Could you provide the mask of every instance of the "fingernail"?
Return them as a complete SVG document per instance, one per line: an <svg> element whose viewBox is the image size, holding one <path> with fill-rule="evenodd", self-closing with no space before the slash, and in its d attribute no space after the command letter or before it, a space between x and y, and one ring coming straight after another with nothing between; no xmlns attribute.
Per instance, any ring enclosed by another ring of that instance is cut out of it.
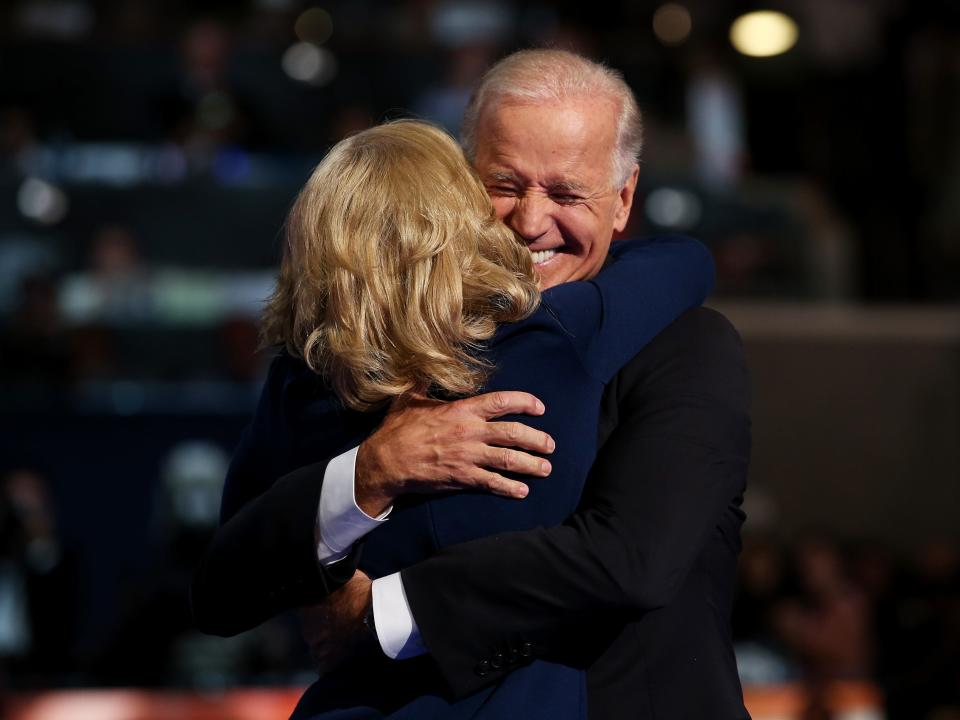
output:
<svg viewBox="0 0 960 720"><path fill-rule="evenodd" d="M540 463L540 469L543 474L549 474L551 470L551 466L548 462L544 461Z"/></svg>
<svg viewBox="0 0 960 720"><path fill-rule="evenodd" d="M555 446L555 442L552 438L548 438L548 451L552 453L555 449L556 445Z"/></svg>
<svg viewBox="0 0 960 720"><path fill-rule="evenodd" d="M545 412L545 408L544 404L540 401L538 399L536 407L539 413L543 413Z"/></svg>
<svg viewBox="0 0 960 720"><path fill-rule="evenodd" d="M523 486L517 490L517 497L522 499L528 495L529 490L527 486Z"/></svg>

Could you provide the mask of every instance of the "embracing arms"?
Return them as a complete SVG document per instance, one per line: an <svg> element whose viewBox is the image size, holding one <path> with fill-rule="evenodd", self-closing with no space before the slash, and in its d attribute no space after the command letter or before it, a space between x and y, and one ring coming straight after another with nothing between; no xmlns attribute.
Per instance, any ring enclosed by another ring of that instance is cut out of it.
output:
<svg viewBox="0 0 960 720"><path fill-rule="evenodd" d="M195 625L205 633L228 636L250 629L280 612L295 607L319 602L350 579L357 566L357 550L339 562L328 565L318 563L314 533L320 490L318 479L323 477L326 463L298 469L277 481L270 489L240 509L219 528L196 569L191 590L191 604Z"/></svg>
<svg viewBox="0 0 960 720"><path fill-rule="evenodd" d="M526 647L530 658L564 653L564 643L573 642L572 628L614 614L629 619L669 603L725 512L734 512L744 488L749 449L748 380L739 338L726 320L710 310L690 310L642 351L619 376L613 400L619 414L615 430L600 452L579 510L562 526L483 539L449 548L401 573L407 598L425 643L454 692L462 696L500 678L511 666L489 661L505 648Z"/></svg>
<svg viewBox="0 0 960 720"><path fill-rule="evenodd" d="M289 473L257 493L262 469L245 438L228 474L222 523L195 570L191 591L191 602L195 624L203 632L227 637L251 629L279 612L319 602L351 579L357 566L358 548L339 538L323 538L319 524L333 497L328 491L320 501L325 478L340 458L324 460ZM360 446L355 501L369 516L377 516L402 492L426 491L433 487L468 487L515 497L526 495L526 485L498 474L497 470L522 472L539 477L550 473L549 461L524 451L550 454L554 441L545 433L515 422L497 422L495 418L510 414L541 415L544 406L531 394L503 391L447 404L416 398L389 414L376 433L383 442ZM341 535L357 538L363 531L348 527ZM395 483L374 483L373 478L395 478Z"/></svg>
<svg viewBox="0 0 960 720"><path fill-rule="evenodd" d="M225 635L252 627L276 611L318 600L348 577L354 565L317 567L316 507L327 464L323 462L286 476L223 525L194 582L194 609L202 629ZM375 516L398 494L434 484L441 488L471 486L523 497L524 487L497 474L498 470L544 475L541 458L508 448L518 447L548 454L552 443L546 436L516 423L493 423L488 420L504 413L542 413L529 395L500 393L444 404L415 401L391 414L374 435L361 445L356 468L356 503ZM527 545L517 545L518 559L537 567L544 558L537 552L554 552L557 562L543 564L540 569L557 572L551 592L573 593L556 616L547 616L546 622L563 622L580 608L592 607L589 595L577 597L584 587L569 586L561 556L579 543L585 551L573 559L586 564L596 560L595 571L607 573L599 556L606 553L605 542L613 547L612 554L629 542L629 529L635 527L628 499L614 494L590 493L599 503L594 513L577 517L591 508L589 504L565 526L546 532L517 533L510 537L527 537ZM461 690L480 680L471 673L479 650L474 645L483 633L469 631L462 633L451 625L447 644L437 638L437 621L420 592L433 583L446 584L444 575L451 556L446 553L403 574L416 621L422 625L427 645L444 667L451 669L450 683ZM459 549L464 553L476 552L473 564L465 563L460 570L480 569L472 580L488 589L484 576L487 562L503 561L505 556L492 539ZM670 396L672 385L653 359L684 352L684 342L663 352L664 342L659 338L648 347L646 363L660 380L649 387L648 394ZM462 572L450 574L450 591L436 594L437 612L445 601L470 588ZM526 623L525 613L511 609L510 593L491 596L490 609L514 614L514 626ZM504 577L517 573L512 562L503 562ZM621 472L622 481L631 486L635 474ZM469 684L459 673L469 665ZM604 609L608 594L603 596L595 607ZM596 475L587 488L603 485ZM651 438L659 431L646 421ZM628 465L642 465L631 455ZM697 358L691 371L705 358ZM485 625L481 617L476 630ZM657 584L651 573L650 586ZM468 624L476 619L463 617Z"/></svg>

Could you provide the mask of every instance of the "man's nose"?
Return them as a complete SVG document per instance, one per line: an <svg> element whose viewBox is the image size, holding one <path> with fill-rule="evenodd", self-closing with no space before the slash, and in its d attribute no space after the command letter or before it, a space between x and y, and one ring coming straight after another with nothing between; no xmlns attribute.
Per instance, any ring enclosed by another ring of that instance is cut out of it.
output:
<svg viewBox="0 0 960 720"><path fill-rule="evenodd" d="M528 194L518 199L509 217L509 226L530 244L548 231L551 221L549 209L549 199L535 195Z"/></svg>

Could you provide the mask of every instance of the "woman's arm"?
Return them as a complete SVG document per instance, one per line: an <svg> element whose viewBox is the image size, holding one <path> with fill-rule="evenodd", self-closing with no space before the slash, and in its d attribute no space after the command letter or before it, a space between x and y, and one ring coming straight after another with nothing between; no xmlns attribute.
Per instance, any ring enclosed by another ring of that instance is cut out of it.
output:
<svg viewBox="0 0 960 720"><path fill-rule="evenodd" d="M364 506L361 478L358 474L354 500L347 499L347 505L359 504L350 518L336 515L338 507L322 489L327 484L349 494L354 488L352 463L347 477L341 476L343 455L302 467L276 480L274 465L259 458L252 438L257 437L268 447L278 449L282 440L269 422L254 422L238 448L226 479L220 525L194 573L191 596L195 625L204 632L227 637L252 628L282 611L318 602L349 580L358 564L356 548L335 563L321 562L317 537L334 526L345 527L357 537L355 515L363 510L376 515ZM404 417L414 415L416 428L422 435L412 444L406 434L400 438L403 456L423 467L419 477L398 476L410 490L424 492L457 486L507 494L520 484L483 467L517 470L527 467L538 476L546 473L537 469L542 459L523 450L549 454L553 442L546 434L515 422L490 422L502 414L542 414L542 404L526 392L504 392L484 395L449 404L415 403L405 406ZM395 418L389 413L377 432L390 438ZM265 388L260 408L274 406L276 395ZM451 459L441 467L431 467L428 460L439 453ZM285 386L279 376L267 388ZM403 489L399 489L385 501L387 506ZM459 451L462 443L469 443L468 451ZM334 532L341 541L348 532ZM345 547L353 542L342 541L337 547Z"/></svg>
<svg viewBox="0 0 960 720"><path fill-rule="evenodd" d="M570 336L588 373L605 383L651 340L686 310L701 304L712 289L715 277L712 256L702 243L684 236L666 236L647 240L614 242L610 254L612 259L593 280L558 285L544 293L544 302L553 311Z"/></svg>

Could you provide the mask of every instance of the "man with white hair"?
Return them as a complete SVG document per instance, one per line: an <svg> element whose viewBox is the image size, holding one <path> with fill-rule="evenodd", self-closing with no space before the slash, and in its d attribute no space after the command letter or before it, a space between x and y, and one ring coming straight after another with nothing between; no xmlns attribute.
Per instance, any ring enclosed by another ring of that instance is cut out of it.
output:
<svg viewBox="0 0 960 720"><path fill-rule="evenodd" d="M386 656L399 660L428 653L457 698L500 680L518 665L540 658L586 667L589 718L747 718L732 651L729 622L743 513L740 509L749 453L748 381L739 336L720 314L701 308L686 312L636 356L607 387L601 410L600 450L577 512L561 526L505 534L454 546L399 573L372 581L354 570L360 537L389 518L389 506L412 485L490 489L529 475L541 477L539 456L550 452L550 439L506 416L538 412L535 399L523 393L497 393L448 403L416 402L395 410L365 442L337 458L297 471L295 482L277 482L231 532L261 539L259 545L246 544L236 585L220 589L239 625L249 624L283 608L303 604L351 578L319 609L308 612L308 634L315 657L327 668L337 663L362 633L372 632ZM463 129L464 147L487 189L499 217L528 244L544 288L593 277L605 263L613 234L625 228L636 188L641 137L640 115L631 92L617 72L566 51L539 50L518 52L498 62L483 78L466 113ZM266 532L286 507L302 518L303 488L322 485L316 523ZM225 518L236 510L229 486L224 499Z"/></svg>

